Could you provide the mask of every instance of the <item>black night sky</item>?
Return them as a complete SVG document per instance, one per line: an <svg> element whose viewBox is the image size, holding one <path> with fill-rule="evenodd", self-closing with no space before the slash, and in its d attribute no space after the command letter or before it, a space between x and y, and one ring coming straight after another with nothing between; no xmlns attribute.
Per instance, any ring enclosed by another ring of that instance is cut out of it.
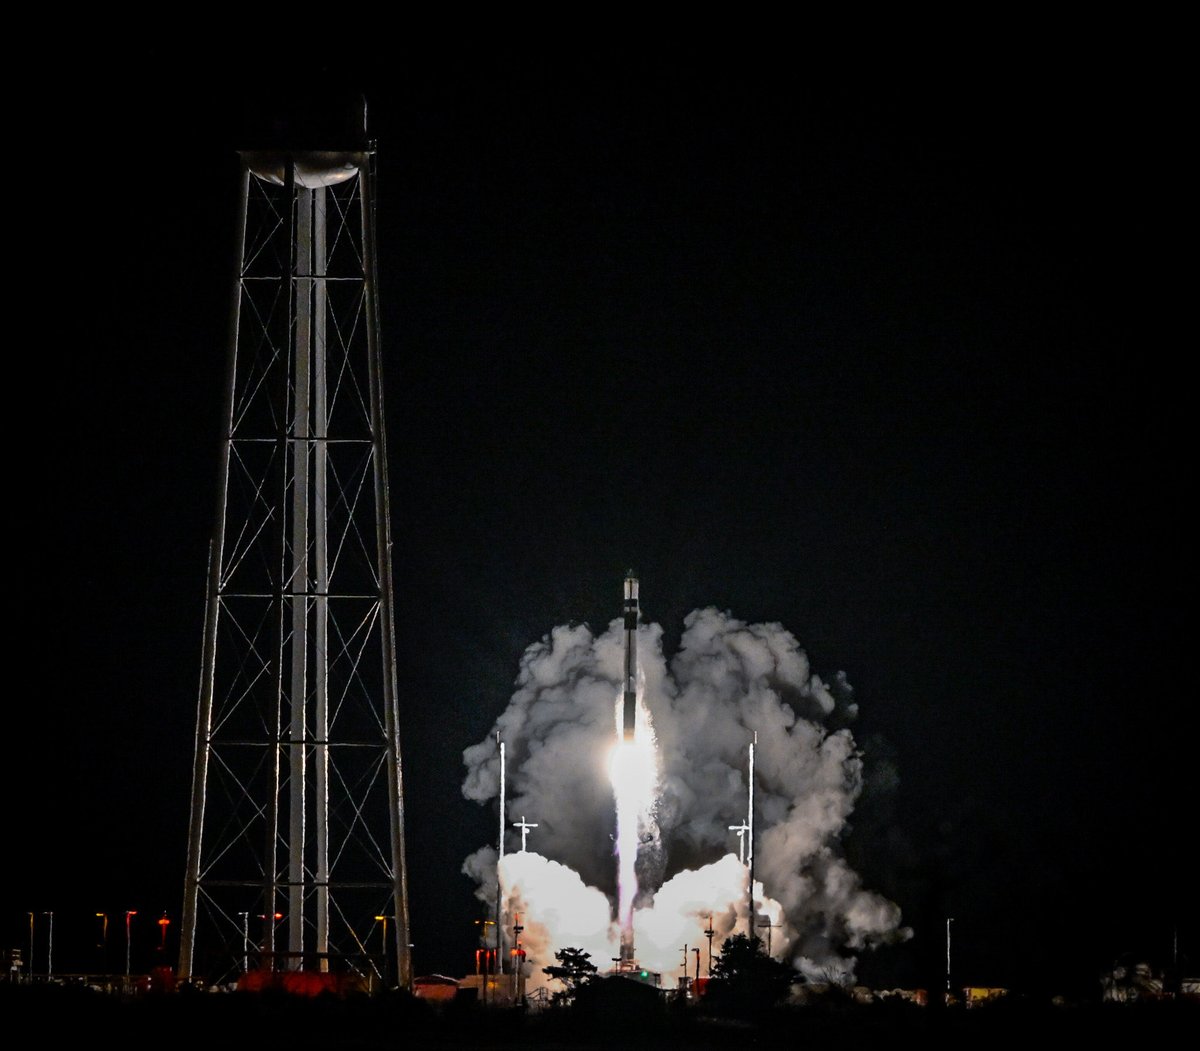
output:
<svg viewBox="0 0 1200 1051"><path fill-rule="evenodd" d="M462 799L462 750L483 737L507 702L522 650L562 622L604 625L618 614L623 570L638 567L644 613L677 641L686 612L708 604L792 630L823 677L843 670L856 693L869 782L845 846L867 885L898 901L915 939L861 960L860 977L871 983L940 985L945 916L956 916L962 982L1094 992L1098 975L1122 952L1167 964L1172 940L1200 968L1194 847L1193 705L1185 619L1186 414L1184 281L1177 262L1184 200L1178 74L1146 55L1046 50L913 63L760 56L663 45L559 52L408 44L376 51L360 76L326 63L320 75L366 92L380 159L378 219L415 971L465 973L477 909L461 860L491 835L494 814ZM192 58L153 48L118 61L63 63L44 178L11 202L30 278L10 307L21 320L9 356L32 361L32 378L9 386L18 420L29 398L49 432L18 444L20 492L10 493L16 560L4 817L4 945L27 945L27 911L56 910L56 969L87 968L95 911L139 910L147 966L162 910L177 920L182 888L207 550L218 462L243 85L285 75L279 56L249 74L250 48Z"/></svg>

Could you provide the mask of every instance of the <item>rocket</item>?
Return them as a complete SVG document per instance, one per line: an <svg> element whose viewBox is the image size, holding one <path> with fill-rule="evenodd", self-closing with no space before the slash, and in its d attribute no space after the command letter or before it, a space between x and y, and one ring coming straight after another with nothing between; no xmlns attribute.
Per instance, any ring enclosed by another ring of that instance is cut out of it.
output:
<svg viewBox="0 0 1200 1051"><path fill-rule="evenodd" d="M627 741L633 741L635 729L637 674L636 633L640 613L638 598L638 579L631 568L627 573L624 582L624 599L623 610L625 641L624 650L623 738Z"/></svg>

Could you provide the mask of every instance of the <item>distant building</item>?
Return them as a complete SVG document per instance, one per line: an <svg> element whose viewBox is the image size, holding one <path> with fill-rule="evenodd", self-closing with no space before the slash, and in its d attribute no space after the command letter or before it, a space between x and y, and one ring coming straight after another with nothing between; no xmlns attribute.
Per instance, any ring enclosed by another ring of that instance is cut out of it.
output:
<svg viewBox="0 0 1200 1051"><path fill-rule="evenodd" d="M499 1007L512 1006L515 1002L512 985L511 976L504 975L468 974L456 982L456 998L488 1006Z"/></svg>
<svg viewBox="0 0 1200 1051"><path fill-rule="evenodd" d="M413 979L413 992L416 997L429 1001L442 1002L453 1000L457 995L460 984L458 980L442 975L434 974Z"/></svg>
<svg viewBox="0 0 1200 1051"><path fill-rule="evenodd" d="M325 994L344 996L366 991L366 986L361 977L352 973L319 972L311 971L275 971L264 969L245 972L237 978L236 989L242 992L277 991L305 997L315 997Z"/></svg>
<svg viewBox="0 0 1200 1051"><path fill-rule="evenodd" d="M1103 1002L1122 1003L1129 1003L1147 1000L1162 999L1164 992L1164 984L1161 974L1156 974L1149 963L1143 961L1135 962L1118 961L1109 972L1101 978L1102 998Z"/></svg>
<svg viewBox="0 0 1200 1051"><path fill-rule="evenodd" d="M1001 987L964 987L963 992L965 1006L969 1009L1002 999L1009 995L1009 990Z"/></svg>
<svg viewBox="0 0 1200 1051"><path fill-rule="evenodd" d="M895 989L875 991L875 1000L880 1002L897 1001L909 1003L923 1007L928 1005L928 991L922 988L912 989L895 988Z"/></svg>
<svg viewBox="0 0 1200 1051"><path fill-rule="evenodd" d="M575 1006L583 1013L591 1013L603 1016L624 1017L633 1020L653 1014L660 1010L663 1004L659 989L640 978L640 971L638 977L619 975L598 977L582 985L575 995Z"/></svg>

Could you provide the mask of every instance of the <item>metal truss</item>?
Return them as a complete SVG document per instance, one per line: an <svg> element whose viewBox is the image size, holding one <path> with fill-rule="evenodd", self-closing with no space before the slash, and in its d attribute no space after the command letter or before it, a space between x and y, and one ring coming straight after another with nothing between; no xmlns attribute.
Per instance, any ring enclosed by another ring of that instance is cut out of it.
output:
<svg viewBox="0 0 1200 1051"><path fill-rule="evenodd" d="M244 155L232 344L215 534L211 548L179 974L224 982L246 968L350 972L411 983L393 622L390 533L377 317L372 202L372 152L345 154Z"/></svg>

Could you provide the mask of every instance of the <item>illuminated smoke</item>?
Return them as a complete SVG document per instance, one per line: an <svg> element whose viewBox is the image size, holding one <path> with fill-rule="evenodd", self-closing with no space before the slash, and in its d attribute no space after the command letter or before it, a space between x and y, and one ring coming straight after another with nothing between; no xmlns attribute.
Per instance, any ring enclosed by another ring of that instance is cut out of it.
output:
<svg viewBox="0 0 1200 1051"><path fill-rule="evenodd" d="M712 923L714 957L718 954L725 939L731 934L746 931L747 901L746 883L747 871L736 854L730 853L696 870L684 869L669 879L655 894L652 906L638 910L634 916L638 957L643 966L663 974L665 984L673 985L675 977L682 972L681 946L701 947L701 975L707 974L708 941L703 933ZM769 918L773 924L779 924L783 912L781 904L765 895L762 881L755 880L755 905L759 918ZM788 947L779 930L772 930L772 955L782 956ZM694 962L689 962L689 974L694 974Z"/></svg>
<svg viewBox="0 0 1200 1051"><path fill-rule="evenodd" d="M649 714L642 702L642 692L639 688L633 741L623 741L623 698L618 696L615 703L615 742L611 750L610 773L616 816L616 834L618 925L623 932L633 932L633 911L639 888L637 865L640 849L657 850L658 831L654 813L658 792L657 747Z"/></svg>
<svg viewBox="0 0 1200 1051"><path fill-rule="evenodd" d="M521 945L532 964L528 969L527 993L549 983L541 968L554 962L554 950L567 946L583 949L603 971L615 953L616 941L610 899L596 888L588 887L572 869L531 851L519 852L505 855L501 868L505 914L511 919L519 915L524 929L521 935ZM492 855L492 873L494 877L495 859Z"/></svg>
<svg viewBox="0 0 1200 1051"><path fill-rule="evenodd" d="M520 904L532 972L553 961L553 949L582 944L571 902L606 899L610 922L632 903L638 959L673 984L682 967L681 945L708 947L702 932L713 915L714 953L729 932L746 929L746 869L738 863L736 835L728 830L745 819L747 746L757 730L755 873L770 901L756 895L759 917L771 918L772 955L788 958L808 974L851 973L853 960L842 956L904 936L897 906L865 888L840 855L838 842L862 786L862 760L849 729L833 729L856 714L851 689L840 674L827 683L813 673L796 639L779 624L748 624L710 607L688 615L679 650L667 665L659 625L645 623L637 629L641 685L639 703L657 740L657 799L640 820L636 899L620 894L614 852L614 795L608 765L614 737L613 702L622 682L622 625L618 619L597 636L585 626L559 627L525 651L511 701L494 726L508 743L508 811L539 822L527 855L509 854L502 872L506 911ZM498 796L498 752L492 734L465 751L465 796L483 803ZM495 850L483 846L463 867L480 883L480 897L494 902ZM613 922L592 958L603 971L615 954L618 925ZM536 924L542 932L537 954L528 933ZM546 869L533 878L535 850Z"/></svg>

